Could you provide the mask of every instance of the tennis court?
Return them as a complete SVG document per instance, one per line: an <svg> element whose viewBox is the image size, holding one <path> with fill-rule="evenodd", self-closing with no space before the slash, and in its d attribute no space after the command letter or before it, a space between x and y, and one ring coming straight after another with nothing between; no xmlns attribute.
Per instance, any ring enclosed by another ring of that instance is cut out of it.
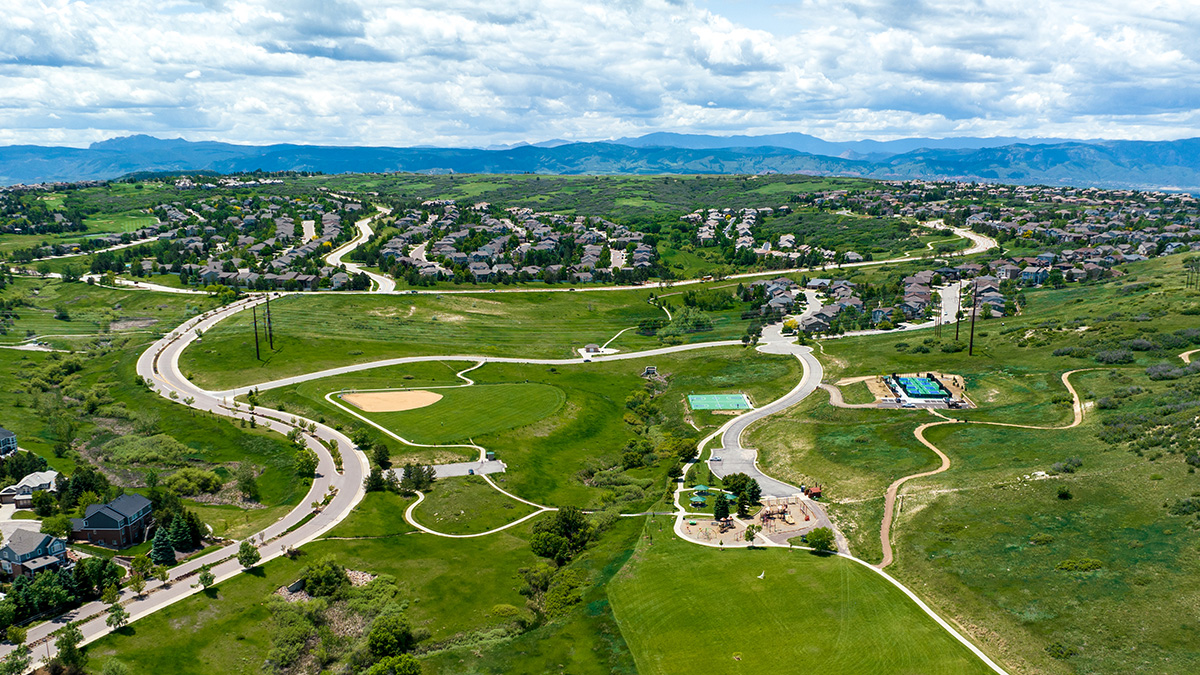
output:
<svg viewBox="0 0 1200 675"><path fill-rule="evenodd" d="M907 395L912 398L943 398L951 395L940 384L931 378L921 377L900 377L896 379Z"/></svg>
<svg viewBox="0 0 1200 675"><path fill-rule="evenodd" d="M689 405L692 410L747 410L752 408L748 397L743 394L730 394L726 395L688 395Z"/></svg>

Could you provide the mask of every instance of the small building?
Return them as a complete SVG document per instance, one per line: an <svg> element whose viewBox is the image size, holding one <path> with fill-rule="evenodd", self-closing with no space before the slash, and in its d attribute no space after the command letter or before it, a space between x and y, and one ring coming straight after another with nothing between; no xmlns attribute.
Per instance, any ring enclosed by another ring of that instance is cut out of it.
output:
<svg viewBox="0 0 1200 675"><path fill-rule="evenodd" d="M0 428L0 455L6 455L16 452L18 448L18 441L15 433L6 429Z"/></svg>
<svg viewBox="0 0 1200 675"><path fill-rule="evenodd" d="M84 518L72 519L72 538L85 540L91 543L116 548L124 548L144 541L152 508L150 500L138 494L125 494L106 504L92 504L87 507Z"/></svg>
<svg viewBox="0 0 1200 675"><path fill-rule="evenodd" d="M32 494L39 491L56 492L57 488L58 471L48 470L32 473L22 478L18 483L6 487L0 490L0 504L14 504L19 508L30 508L32 504Z"/></svg>
<svg viewBox="0 0 1200 675"><path fill-rule="evenodd" d="M32 576L42 571L56 569L66 563L66 545L62 540L46 534L23 529L14 531L0 551L0 567L7 574L13 577L22 576Z"/></svg>
<svg viewBox="0 0 1200 675"><path fill-rule="evenodd" d="M597 344L593 343L591 344L587 344L584 348L585 353L593 354L601 352L601 347Z"/></svg>

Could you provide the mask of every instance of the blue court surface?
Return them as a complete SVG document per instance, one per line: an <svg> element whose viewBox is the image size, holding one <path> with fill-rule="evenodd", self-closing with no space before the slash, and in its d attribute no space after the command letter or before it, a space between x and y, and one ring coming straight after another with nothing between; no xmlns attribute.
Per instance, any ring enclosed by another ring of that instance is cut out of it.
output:
<svg viewBox="0 0 1200 675"><path fill-rule="evenodd" d="M921 377L900 377L896 379L900 385L908 396L914 398L939 398L948 396L949 392L942 388L939 383L929 378Z"/></svg>
<svg viewBox="0 0 1200 675"><path fill-rule="evenodd" d="M734 394L730 395L688 395L690 409L695 410L747 410L752 407L748 398L743 394Z"/></svg>

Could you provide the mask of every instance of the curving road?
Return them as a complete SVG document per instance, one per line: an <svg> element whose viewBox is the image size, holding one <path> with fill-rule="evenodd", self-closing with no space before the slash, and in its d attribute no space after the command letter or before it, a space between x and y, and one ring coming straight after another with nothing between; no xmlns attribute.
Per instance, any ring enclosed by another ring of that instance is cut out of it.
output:
<svg viewBox="0 0 1200 675"><path fill-rule="evenodd" d="M247 539L258 544L264 562L317 538L345 518L364 496L363 479L369 471L368 460L345 435L327 426L289 413L261 408L250 411L228 399L251 389L267 389L349 372L418 361L464 360L559 365L586 363L585 359L530 359L466 356L407 357L334 369L221 392L209 392L191 383L178 368L180 354L205 331L232 315L263 302L266 296L258 294L193 318L154 343L138 359L137 372L154 392L201 411L238 419L251 419L285 435L298 424L314 430L302 433L303 442L319 456L319 466L308 495L290 514ZM755 421L800 402L815 390L824 372L809 348L792 345L773 326L764 331L764 344L758 348L767 353L793 354L801 360L805 373L799 385L781 399L733 419L710 438L720 435L727 464L715 470L729 474L740 470L759 479L765 495L791 495L798 489L764 475L756 464L756 452L741 445L741 434ZM239 542L172 568L168 582L150 581L141 597L124 590L120 596L132 622L200 591L189 580L206 564L219 582L243 571L235 557ZM27 639L37 658L53 656L52 633L68 622L78 621L86 644L112 631L104 622L106 605L96 601L30 629ZM742 344L732 340L677 346L639 352L591 357L596 361L644 358L687 350ZM358 274L362 266L341 260L348 252L370 238L372 215L358 221L359 236L327 257L328 262ZM996 241L968 230L955 230L976 243L963 254L980 252L996 246ZM368 271L378 293L395 293L395 281ZM162 292L193 293L197 291L130 282L129 286ZM749 278L812 270L799 269L737 274L728 278ZM340 474L324 443L336 444L345 463ZM569 292L564 289L502 289L497 292ZM588 291L631 290L626 285L584 289ZM879 265L903 259L849 264L843 267ZM422 293L475 293L479 290L449 291L437 290ZM317 512L310 506L328 498L328 503ZM846 554L845 541L838 532L839 551ZM0 656L12 650L11 644L0 647ZM698 284L701 280L689 280L675 285ZM820 305L810 301L809 314ZM911 591L900 587L924 607ZM943 621L926 608L944 626Z"/></svg>
<svg viewBox="0 0 1200 675"><path fill-rule="evenodd" d="M360 264L348 261L343 261L343 257L362 244L368 241L374 234L370 223L380 215L386 215L391 213L391 209L377 206L378 212L363 218L356 222L359 233L354 239L331 252L326 257L326 262L332 267L344 267L348 274L355 275L363 272L373 281L375 292L386 293L394 293L396 286L395 281L389 277L376 273L364 270Z"/></svg>

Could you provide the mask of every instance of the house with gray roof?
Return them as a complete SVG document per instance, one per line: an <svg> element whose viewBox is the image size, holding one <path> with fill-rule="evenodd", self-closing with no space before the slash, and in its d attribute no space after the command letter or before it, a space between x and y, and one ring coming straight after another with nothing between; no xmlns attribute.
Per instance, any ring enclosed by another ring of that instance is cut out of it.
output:
<svg viewBox="0 0 1200 675"><path fill-rule="evenodd" d="M0 428L0 455L6 455L17 451L18 447L18 441L15 433L6 429Z"/></svg>
<svg viewBox="0 0 1200 675"><path fill-rule="evenodd" d="M58 471L48 470L32 473L25 476L18 483L6 487L0 490L0 504L14 504L19 508L30 508L33 493L38 491L57 492Z"/></svg>
<svg viewBox="0 0 1200 675"><path fill-rule="evenodd" d="M125 494L106 504L92 504L86 508L85 517L72 519L72 538L112 548L124 548L144 541L152 509L150 500L138 494Z"/></svg>
<svg viewBox="0 0 1200 675"><path fill-rule="evenodd" d="M32 576L42 571L56 569L65 564L67 559L65 542L50 535L25 529L19 529L13 532L0 550L0 569L12 577L23 576Z"/></svg>

